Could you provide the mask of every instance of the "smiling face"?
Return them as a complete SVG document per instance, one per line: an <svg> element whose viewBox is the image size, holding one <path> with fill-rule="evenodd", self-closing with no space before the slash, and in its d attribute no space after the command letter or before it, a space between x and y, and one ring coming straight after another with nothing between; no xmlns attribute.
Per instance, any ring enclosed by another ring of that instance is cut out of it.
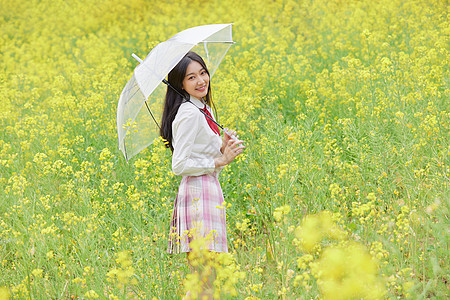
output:
<svg viewBox="0 0 450 300"><path fill-rule="evenodd" d="M208 72L206 70L199 62L192 60L189 64L186 70L186 74L183 80L182 85L183 89L192 96L193 96L199 99L204 97L208 94L209 80L210 80Z"/></svg>

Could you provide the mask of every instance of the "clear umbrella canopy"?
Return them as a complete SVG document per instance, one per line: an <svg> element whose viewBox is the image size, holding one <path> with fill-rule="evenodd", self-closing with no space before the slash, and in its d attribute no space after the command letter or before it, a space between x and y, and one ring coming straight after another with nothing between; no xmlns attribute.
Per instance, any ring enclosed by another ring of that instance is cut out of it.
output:
<svg viewBox="0 0 450 300"><path fill-rule="evenodd" d="M200 55L205 61L212 77L232 43L232 24L216 24L195 27L187 29L177 34L168 40L157 45L135 69L133 75L124 88L120 96L117 113L117 128L119 144L119 148L124 154L127 161L152 143L159 135L159 126L161 119L166 89L166 85L161 83L188 51L193 51Z"/></svg>

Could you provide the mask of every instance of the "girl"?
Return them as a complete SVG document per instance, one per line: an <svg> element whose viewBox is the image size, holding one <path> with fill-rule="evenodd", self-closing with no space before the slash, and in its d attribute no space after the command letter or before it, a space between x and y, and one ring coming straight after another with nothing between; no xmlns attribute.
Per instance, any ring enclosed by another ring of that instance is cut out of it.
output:
<svg viewBox="0 0 450 300"><path fill-rule="evenodd" d="M173 151L172 167L174 174L183 176L174 205L169 238L168 253L190 253L189 244L195 236L207 238L207 249L217 252L228 252L226 233L226 225L225 208L220 208L224 200L218 177L220 170L235 159L244 150L243 141L233 140L231 136L225 133L222 139L217 125L205 116L200 109L214 119L211 109L212 104L209 72L202 58L194 52L189 52L184 57L168 75L168 81L172 87L168 86L166 95L160 132L162 137L168 141L168 146Z"/></svg>

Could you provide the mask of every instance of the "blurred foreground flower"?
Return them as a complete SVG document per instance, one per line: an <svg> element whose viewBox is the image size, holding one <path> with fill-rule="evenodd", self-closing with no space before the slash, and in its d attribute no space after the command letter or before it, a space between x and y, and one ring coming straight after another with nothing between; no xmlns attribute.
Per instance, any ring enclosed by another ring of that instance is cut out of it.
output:
<svg viewBox="0 0 450 300"><path fill-rule="evenodd" d="M0 300L6 300L10 299L10 295L9 291L7 287L1 287L0 290Z"/></svg>
<svg viewBox="0 0 450 300"><path fill-rule="evenodd" d="M236 264L235 258L230 253L220 253L209 251L206 246L211 239L207 237L196 237L190 244L191 251L189 254L190 265L194 267L195 272L187 275L184 284L185 292L190 291L192 299L199 299L203 292L213 294L214 299L220 299L222 295L227 294L233 297L237 297L237 291L235 287L239 280L244 279L245 273L240 270L240 266ZM212 280L213 278L213 286L208 286Z"/></svg>
<svg viewBox="0 0 450 300"><path fill-rule="evenodd" d="M378 274L377 266L371 255L365 250L363 246L353 242L344 242L339 245L326 248L319 260L312 264L311 268L317 280L319 289L324 299L382 299L385 293L385 288L383 283Z"/></svg>
<svg viewBox="0 0 450 300"><path fill-rule="evenodd" d="M302 225L296 228L295 233L296 238L300 240L300 244L305 252L312 252L317 245L321 242L323 238L329 238L337 240L341 240L346 237L346 233L334 222L332 213L328 211L323 211L319 213L314 215L308 216L303 220Z"/></svg>

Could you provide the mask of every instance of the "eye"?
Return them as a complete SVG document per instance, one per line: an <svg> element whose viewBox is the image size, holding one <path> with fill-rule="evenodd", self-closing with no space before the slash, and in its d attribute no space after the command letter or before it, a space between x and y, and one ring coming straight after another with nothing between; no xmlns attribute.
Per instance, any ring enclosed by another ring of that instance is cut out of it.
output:
<svg viewBox="0 0 450 300"><path fill-rule="evenodd" d="M189 80L193 80L195 77L196 76L192 76L188 77Z"/></svg>
<svg viewBox="0 0 450 300"><path fill-rule="evenodd" d="M204 69L201 73L201 75L203 75L207 74L207 73Z"/></svg>

